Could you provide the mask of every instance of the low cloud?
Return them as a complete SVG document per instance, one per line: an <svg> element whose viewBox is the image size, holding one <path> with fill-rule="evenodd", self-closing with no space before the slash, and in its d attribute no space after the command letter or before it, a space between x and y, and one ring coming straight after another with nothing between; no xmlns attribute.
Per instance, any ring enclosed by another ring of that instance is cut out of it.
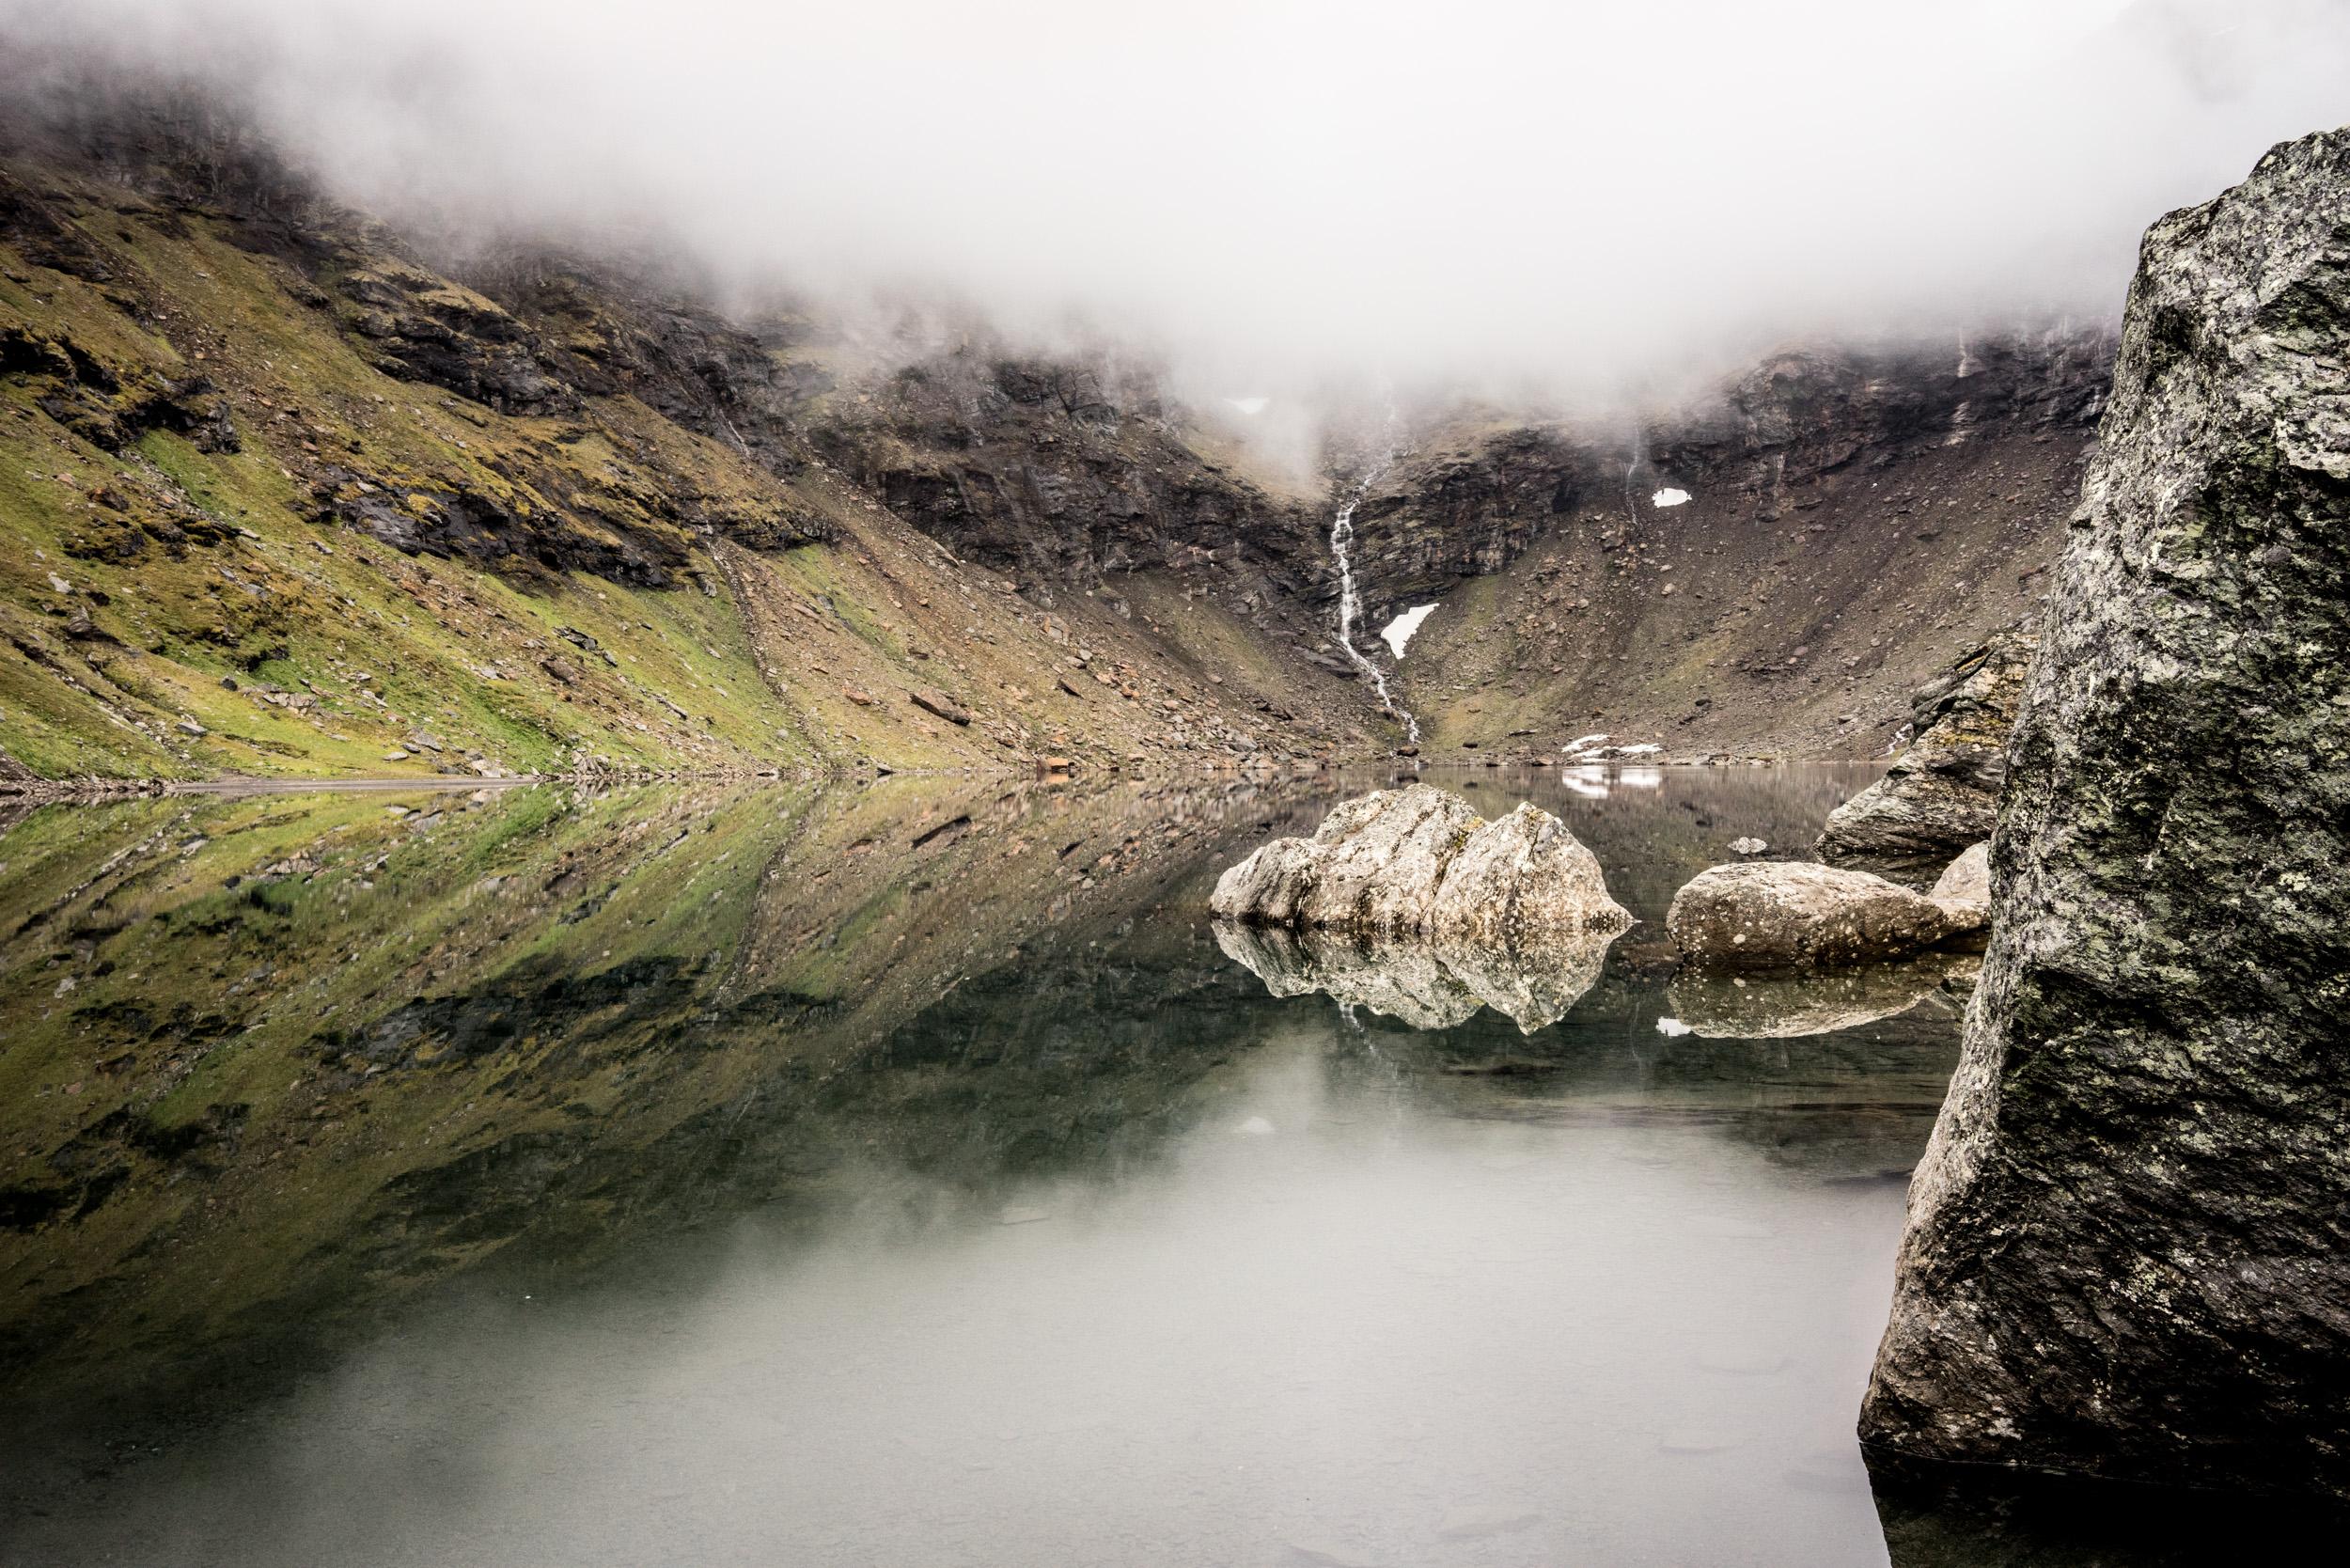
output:
<svg viewBox="0 0 2350 1568"><path fill-rule="evenodd" d="M852 6L672 0L0 0L0 50L193 73L235 95L342 194L383 212L508 236L538 230L660 236L734 280L966 301L1017 332L1106 331L1170 356L1198 386L1252 398L1380 378L1590 394L1632 391L1794 337L1942 334L2118 312L2139 231L2156 214L2232 183L2273 141L2350 119L2350 8L2326 0L1998 0L1911 7L1874 0L1665 0L1585 7L1522 0L1119 6L1089 0L862 0Z"/></svg>

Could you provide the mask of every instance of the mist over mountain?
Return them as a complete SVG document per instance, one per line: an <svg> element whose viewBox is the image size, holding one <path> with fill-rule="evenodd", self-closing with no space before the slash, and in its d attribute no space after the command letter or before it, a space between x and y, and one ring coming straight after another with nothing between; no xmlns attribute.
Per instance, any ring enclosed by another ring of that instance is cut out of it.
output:
<svg viewBox="0 0 2350 1568"><path fill-rule="evenodd" d="M981 7L917 0L824 8L722 0L416 0L394 8L342 0L5 0L0 18L12 98L86 101L93 71L196 82L249 113L340 196L458 243L546 236L673 248L745 294L782 283L848 302L964 311L1042 345L1110 337L1163 356L1195 395L1292 399L1379 383L1465 386L1506 400L1635 396L1720 370L1791 340L1930 337L2117 313L2138 234L2151 218L2234 177L2274 140L2350 117L2350 8L2321 0L1981 3L1917 8L1827 0L1762 8L1716 0L1572 8L1507 1L1104 8L1059 0Z"/></svg>

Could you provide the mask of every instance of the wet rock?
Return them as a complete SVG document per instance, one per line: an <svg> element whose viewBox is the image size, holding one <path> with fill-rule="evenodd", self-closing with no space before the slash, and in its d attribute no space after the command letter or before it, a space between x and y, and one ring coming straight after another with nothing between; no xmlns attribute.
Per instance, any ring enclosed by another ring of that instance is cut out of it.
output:
<svg viewBox="0 0 2350 1568"><path fill-rule="evenodd" d="M2350 1000L2350 131L2280 146L2234 191L2155 223L2142 245L2099 454L2088 477L2011 749L2013 774L1991 855L1997 923L1950 1093L1912 1187L1892 1311L1860 1422L1864 1442L1896 1460L2095 1475L2150 1484L2350 1497L2350 1095L2342 1021Z"/></svg>
<svg viewBox="0 0 2350 1568"><path fill-rule="evenodd" d="M1955 662L1944 675L1914 695L1912 723L1916 737L1884 777L1832 811L1814 849L1822 862L1865 870L1912 886L1922 886L1966 847L1989 839L2007 769L2005 749L2037 636L2013 629L1997 635Z"/></svg>
<svg viewBox="0 0 2350 1568"><path fill-rule="evenodd" d="M1270 842L1222 875L1211 902L1217 916L1253 923L1345 929L1371 933L1449 933L1491 942L1518 931L1622 930L1631 917L1607 895L1597 860L1559 821L1528 804L1489 824L1460 795L1418 783L1402 790L1376 792L1334 808L1312 837Z"/></svg>
<svg viewBox="0 0 2350 1568"><path fill-rule="evenodd" d="M1942 902L1870 873L1801 862L1766 862L1720 866L1700 873L1677 893L1668 913L1668 931L1692 964L1705 968L1790 969L1871 962L1905 956L1981 931L1983 912L1960 902Z"/></svg>

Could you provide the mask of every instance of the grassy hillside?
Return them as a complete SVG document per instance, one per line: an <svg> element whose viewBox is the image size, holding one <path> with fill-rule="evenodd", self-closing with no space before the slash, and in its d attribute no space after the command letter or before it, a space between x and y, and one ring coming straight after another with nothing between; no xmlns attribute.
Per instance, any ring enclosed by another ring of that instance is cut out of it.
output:
<svg viewBox="0 0 2350 1568"><path fill-rule="evenodd" d="M1134 757L1230 761L1268 750L1371 745L1346 684L1261 658L1249 682L1210 681L1230 640L1261 635L1211 615L1136 620L1127 601L1063 591L1049 613L912 528L790 436L699 409L687 374L619 368L626 310L572 280L565 319L535 324L405 257L381 231L319 207L277 224L155 196L51 163L0 165L0 773L45 777L348 776L628 770L1028 769L1049 755L1101 766ZM1311 715L1301 730L1272 718L1274 709Z"/></svg>

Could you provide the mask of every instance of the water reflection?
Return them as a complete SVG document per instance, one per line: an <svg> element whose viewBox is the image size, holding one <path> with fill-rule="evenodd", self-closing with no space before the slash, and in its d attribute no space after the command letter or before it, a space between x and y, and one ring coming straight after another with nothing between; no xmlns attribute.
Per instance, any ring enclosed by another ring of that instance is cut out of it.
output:
<svg viewBox="0 0 2350 1568"><path fill-rule="evenodd" d="M1902 1014L1934 998L1942 1017L1955 1017L1981 967L1979 955L1931 953L1904 961L1807 973L1738 976L1684 972L1672 979L1668 995L1679 1024L1700 1037L1718 1039L1795 1038L1844 1030Z"/></svg>
<svg viewBox="0 0 2350 1568"><path fill-rule="evenodd" d="M1512 1019L1527 1035L1559 1021L1594 986L1616 932L1584 932L1528 940L1508 949L1448 938L1396 938L1321 930L1278 928L1219 920L1214 931L1221 950L1257 975L1277 998L1320 992L1349 1007L1363 1007L1422 1029L1453 1028L1487 1006Z"/></svg>
<svg viewBox="0 0 2350 1568"><path fill-rule="evenodd" d="M0 837L0 1560L169 1563L807 1561L1881 1561L1885 1548L1849 1430L1886 1298L1902 1192L1955 1053L1950 1018L1928 1010L1734 1050L1654 1027L1684 1004L1616 948L1585 956L1548 990L1489 976L1425 1028L1313 996L1278 996L1224 951L1203 911L1215 872L1264 839L1309 830L1337 794L1384 780L1304 780L1219 788L1061 790L910 781L870 791L500 792L165 800L31 814ZM1588 802L1552 779L1488 773L1462 786L1486 816L1533 797L1598 851L1618 898L1647 921L1733 837L1796 842L1868 774L1671 772Z"/></svg>

